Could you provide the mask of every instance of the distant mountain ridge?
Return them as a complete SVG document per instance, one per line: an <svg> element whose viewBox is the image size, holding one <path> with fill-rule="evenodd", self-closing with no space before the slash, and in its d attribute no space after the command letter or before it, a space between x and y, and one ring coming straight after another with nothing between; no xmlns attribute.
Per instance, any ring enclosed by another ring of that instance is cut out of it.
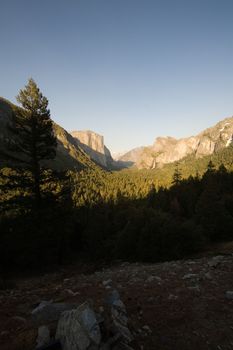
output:
<svg viewBox="0 0 233 350"><path fill-rule="evenodd" d="M214 126L207 129L198 134L199 135L178 139L171 137L157 137L153 145L152 146L136 148L128 152L119 158L120 161L128 162L138 169L152 169L162 167L163 165L178 161L187 156L192 154L196 158L198 158L215 153L231 144L233 140L233 117L229 117L219 122Z"/></svg>
<svg viewBox="0 0 233 350"><path fill-rule="evenodd" d="M171 137L157 137L152 146L142 147L135 148L121 156L116 160L114 160L109 150L104 143L104 137L90 130L82 131L73 131L69 133L53 121L54 132L57 138L58 143L56 159L50 161L46 161L45 164L56 169L73 169L94 168L99 166L107 170L118 170L128 167L133 167L137 169L155 169L160 168L167 164L173 163L181 160L188 156L192 156L196 159L216 153L232 144L233 138L233 117L229 117L219 122L214 126L207 129L194 136L178 139ZM6 141L10 136L7 128L7 124L11 119L14 112L18 107L5 99L0 97L0 150L2 154L6 151ZM0 160L0 166L6 164L6 158Z"/></svg>

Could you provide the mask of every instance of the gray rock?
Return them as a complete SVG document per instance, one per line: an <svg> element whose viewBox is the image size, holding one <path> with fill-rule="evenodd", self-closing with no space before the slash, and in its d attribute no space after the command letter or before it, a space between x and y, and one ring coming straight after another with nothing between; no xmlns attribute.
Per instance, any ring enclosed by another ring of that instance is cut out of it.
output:
<svg viewBox="0 0 233 350"><path fill-rule="evenodd" d="M45 306L50 305L53 303L53 300L45 301L47 300L42 300L38 306L34 309L33 308L32 314L34 314L43 309Z"/></svg>
<svg viewBox="0 0 233 350"><path fill-rule="evenodd" d="M147 325L144 325L142 328L143 330L149 333L153 333L152 332L151 328Z"/></svg>
<svg viewBox="0 0 233 350"><path fill-rule="evenodd" d="M111 312L113 323L115 330L115 332L120 334L124 341L128 343L132 341L133 337L130 331L127 326L128 322L128 319L126 309L124 303L119 299L117 300L116 300L112 303Z"/></svg>
<svg viewBox="0 0 233 350"><path fill-rule="evenodd" d="M115 301L111 309L112 319L120 323L121 324L126 326L128 322L128 320L125 306L121 300L116 300L118 301Z"/></svg>
<svg viewBox="0 0 233 350"><path fill-rule="evenodd" d="M40 326L38 329L38 331L37 344L36 348L38 348L49 344L50 342L50 332L48 327L46 326Z"/></svg>
<svg viewBox="0 0 233 350"><path fill-rule="evenodd" d="M163 280L158 276L154 276L152 275L148 277L145 282L148 283L150 283L154 281L160 282Z"/></svg>
<svg viewBox="0 0 233 350"><path fill-rule="evenodd" d="M101 336L99 327L97 319L94 312L89 306L86 302L85 304L81 305L77 310L80 314L80 321L83 325L84 327L87 331L91 340L96 344L99 344L101 339Z"/></svg>
<svg viewBox="0 0 233 350"><path fill-rule="evenodd" d="M223 256L219 255L220 256L216 256L211 259L208 263L209 266L214 268L218 266L223 259Z"/></svg>
<svg viewBox="0 0 233 350"><path fill-rule="evenodd" d="M178 296L171 294L168 296L168 300L177 300L178 298Z"/></svg>
<svg viewBox="0 0 233 350"><path fill-rule="evenodd" d="M226 291L225 295L227 299L232 300L233 298L233 291Z"/></svg>
<svg viewBox="0 0 233 350"><path fill-rule="evenodd" d="M63 312L59 320L56 333L56 339L59 339L62 345L63 350L84 350L89 349L90 346L95 346L100 344L101 339L101 335L99 326L94 313L87 303L84 303L75 310L72 310Z"/></svg>
<svg viewBox="0 0 233 350"><path fill-rule="evenodd" d="M190 274L185 274L182 279L184 280L196 278L199 276L196 274L188 273Z"/></svg>
<svg viewBox="0 0 233 350"><path fill-rule="evenodd" d="M153 303L154 302L156 298L152 296L147 299L147 300L149 303Z"/></svg>
<svg viewBox="0 0 233 350"><path fill-rule="evenodd" d="M206 274L204 275L206 279L211 280L212 280L212 276L211 276L210 272L206 272L208 273L204 273Z"/></svg>
<svg viewBox="0 0 233 350"><path fill-rule="evenodd" d="M68 310L75 309L77 306L77 304L59 303L52 303L52 301L43 301L31 312L33 321L37 323L45 323L58 320L61 313Z"/></svg>
<svg viewBox="0 0 233 350"><path fill-rule="evenodd" d="M70 289L65 289L64 292L65 292L69 295L73 297L74 297L80 294L79 292L75 292Z"/></svg>
<svg viewBox="0 0 233 350"><path fill-rule="evenodd" d="M133 336L131 332L130 331L127 326L125 326L119 322L118 323L115 319L113 322L113 324L115 328L116 332L118 332L123 339L124 342L129 343L133 340Z"/></svg>
<svg viewBox="0 0 233 350"><path fill-rule="evenodd" d="M110 305L113 305L114 303L115 302L119 300L120 300L120 296L118 291L117 290L113 290L106 299L106 303Z"/></svg>
<svg viewBox="0 0 233 350"><path fill-rule="evenodd" d="M113 280L109 279L104 281L101 283L105 286L107 286L111 284L113 282L111 281Z"/></svg>
<svg viewBox="0 0 233 350"><path fill-rule="evenodd" d="M126 313L126 308L123 302L121 301L120 296L117 290L113 290L109 295L106 300L107 303L110 307L110 313L112 322L113 330L114 337L121 339L121 343L128 343L132 341L133 337L130 331L127 326L128 322L127 311ZM119 341L118 340L117 345L118 346L119 345Z"/></svg>

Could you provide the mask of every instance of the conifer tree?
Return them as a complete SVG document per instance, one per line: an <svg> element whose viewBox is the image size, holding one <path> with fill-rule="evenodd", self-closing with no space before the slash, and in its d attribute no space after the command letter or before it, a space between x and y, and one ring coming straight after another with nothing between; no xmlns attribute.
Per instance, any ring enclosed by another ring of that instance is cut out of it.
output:
<svg viewBox="0 0 233 350"><path fill-rule="evenodd" d="M212 173L214 172L215 168L213 163L212 160L210 160L207 166L207 172Z"/></svg>
<svg viewBox="0 0 233 350"><path fill-rule="evenodd" d="M172 183L173 185L177 185L181 182L182 178L181 173L179 169L179 168L177 163L176 166L172 179Z"/></svg>
<svg viewBox="0 0 233 350"><path fill-rule="evenodd" d="M52 121L50 118L50 112L48 108L48 100L43 95L33 79L29 79L28 84L19 93L16 100L21 104L22 108L17 108L14 114L13 123L9 128L14 135L14 141L11 145L11 148L17 156L17 161L23 168L31 173L32 177L32 192L34 195L37 207L39 206L41 201L42 168L41 163L44 160L55 158L57 144L55 135L53 134Z"/></svg>

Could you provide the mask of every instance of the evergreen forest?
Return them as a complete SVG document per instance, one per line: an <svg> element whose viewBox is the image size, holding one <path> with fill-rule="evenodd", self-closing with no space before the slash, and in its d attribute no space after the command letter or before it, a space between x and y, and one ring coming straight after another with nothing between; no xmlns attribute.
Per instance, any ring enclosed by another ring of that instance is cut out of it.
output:
<svg viewBox="0 0 233 350"><path fill-rule="evenodd" d="M25 89L20 91L17 99L21 106L15 113L13 121L8 127L14 138L10 139L5 153L0 155L11 160L10 165L2 166L0 170L0 264L2 268L12 270L34 268L38 269L59 264L69 263L78 260L111 262L115 260L153 262L184 258L200 252L215 243L233 240L233 146L231 145L211 155L196 159L193 154L176 163L169 164L160 169L146 170L129 169L118 171L108 171L96 165L77 170L58 171L44 165L43 160L55 158L57 143L53 133L47 99L41 93L35 82L31 79Z"/></svg>

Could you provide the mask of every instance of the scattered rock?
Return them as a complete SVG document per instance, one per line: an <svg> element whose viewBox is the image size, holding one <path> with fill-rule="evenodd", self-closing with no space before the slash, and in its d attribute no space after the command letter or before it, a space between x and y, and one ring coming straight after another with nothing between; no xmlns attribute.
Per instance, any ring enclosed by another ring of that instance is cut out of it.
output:
<svg viewBox="0 0 233 350"><path fill-rule="evenodd" d="M189 279L198 278L198 275L197 274L189 273L190 274L185 274L182 279L185 280Z"/></svg>
<svg viewBox="0 0 233 350"><path fill-rule="evenodd" d="M149 333L153 333L152 332L151 328L147 325L144 325L142 328L143 330Z"/></svg>
<svg viewBox="0 0 233 350"><path fill-rule="evenodd" d="M112 305L113 305L114 302L118 300L120 300L120 296L118 291L116 290L114 290L110 293L112 294L109 294L105 301L106 301L107 304Z"/></svg>
<svg viewBox="0 0 233 350"><path fill-rule="evenodd" d="M104 312L104 307L102 306L99 307L99 312L102 313Z"/></svg>
<svg viewBox="0 0 233 350"><path fill-rule="evenodd" d="M113 300L111 308L111 314L116 333L118 333L121 335L125 342L130 343L133 339L133 337L130 331L127 326L128 322L128 319L126 309L124 304L120 299L119 293L116 290L115 293L112 293L112 300Z"/></svg>
<svg viewBox="0 0 233 350"><path fill-rule="evenodd" d="M223 258L223 256L219 255L220 256L216 256L211 259L208 263L209 266L215 268L219 265Z"/></svg>
<svg viewBox="0 0 233 350"><path fill-rule="evenodd" d="M153 303L155 301L155 297L152 296L147 299L147 300L149 303Z"/></svg>
<svg viewBox="0 0 233 350"><path fill-rule="evenodd" d="M100 330L94 311L89 307L88 303L85 303L80 306L77 309L63 312L59 320L56 333L56 339L59 339L62 345L62 350L84 350L88 349L91 345L95 346L100 344L101 339L101 335Z"/></svg>
<svg viewBox="0 0 233 350"><path fill-rule="evenodd" d="M112 306L111 312L113 319L120 323L120 324L127 325L128 320L125 306L121 300L119 299L114 302Z"/></svg>
<svg viewBox="0 0 233 350"><path fill-rule="evenodd" d="M43 300L38 304L37 305L34 309L33 308L32 314L36 313L43 309L45 306L50 305L53 303L53 300L48 300L50 301L45 300Z"/></svg>
<svg viewBox="0 0 233 350"><path fill-rule="evenodd" d="M116 333L118 332L125 343L130 343L133 339L132 333L130 331L127 326L122 325L122 324L115 320L114 319L113 324L114 324Z"/></svg>
<svg viewBox="0 0 233 350"><path fill-rule="evenodd" d="M104 281L101 283L105 286L107 286L111 284L113 282L111 281L113 280L109 279Z"/></svg>
<svg viewBox="0 0 233 350"><path fill-rule="evenodd" d="M233 291L226 291L226 293L225 294L227 299L232 300L233 298Z"/></svg>
<svg viewBox="0 0 233 350"><path fill-rule="evenodd" d="M148 283L150 283L154 281L154 276L149 276L146 280L145 282Z"/></svg>
<svg viewBox="0 0 233 350"><path fill-rule="evenodd" d="M64 291L71 296L74 297L80 294L79 292L74 292L70 289L65 289Z"/></svg>
<svg viewBox="0 0 233 350"><path fill-rule="evenodd" d="M37 341L37 347L35 348L38 348L49 344L50 342L50 332L48 327L46 326L40 326L38 329L38 335L37 339L36 343Z"/></svg>
<svg viewBox="0 0 233 350"><path fill-rule="evenodd" d="M66 278L62 281L65 283L71 282L70 281L71 279L70 278Z"/></svg>
<svg viewBox="0 0 233 350"><path fill-rule="evenodd" d="M146 279L146 281L144 282L149 283L150 283L154 281L161 282L162 280L160 277L156 276L152 276L154 275L150 276Z"/></svg>
<svg viewBox="0 0 233 350"><path fill-rule="evenodd" d="M211 276L210 272L206 272L208 273L204 273L206 274L204 275L206 279L211 280L212 280L212 276Z"/></svg>

